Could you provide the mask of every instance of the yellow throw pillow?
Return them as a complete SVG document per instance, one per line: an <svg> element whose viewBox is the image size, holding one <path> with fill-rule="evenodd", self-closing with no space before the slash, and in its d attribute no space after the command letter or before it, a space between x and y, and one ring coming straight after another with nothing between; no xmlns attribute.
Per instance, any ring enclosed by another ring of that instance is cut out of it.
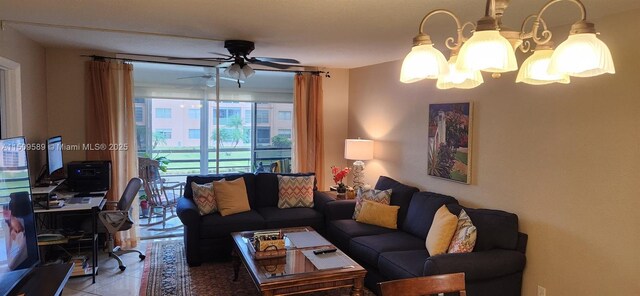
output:
<svg viewBox="0 0 640 296"><path fill-rule="evenodd" d="M251 210L248 200L244 178L241 177L235 180L227 181L225 179L218 181L214 181L213 189L215 193L218 210L222 216L225 216L237 213L245 212Z"/></svg>
<svg viewBox="0 0 640 296"><path fill-rule="evenodd" d="M399 209L399 206L390 206L375 202L364 200L359 214L356 220L358 222L375 225L392 229L397 229L397 213Z"/></svg>
<svg viewBox="0 0 640 296"><path fill-rule="evenodd" d="M454 234L457 228L458 219L456 215L452 214L445 205L444 205L439 208L434 217L434 219L426 238L426 247L430 255L432 256L446 253L451 242Z"/></svg>

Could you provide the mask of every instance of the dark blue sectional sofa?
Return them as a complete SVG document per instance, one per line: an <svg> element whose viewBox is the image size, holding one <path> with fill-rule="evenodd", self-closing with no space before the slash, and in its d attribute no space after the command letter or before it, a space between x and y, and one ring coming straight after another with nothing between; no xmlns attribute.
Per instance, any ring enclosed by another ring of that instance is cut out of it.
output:
<svg viewBox="0 0 640 296"><path fill-rule="evenodd" d="M354 200L343 200L327 203L324 208L326 223L326 237L360 264L368 270L364 283L370 290L377 291L377 283L383 281L455 272L464 272L466 277L466 287L468 295L487 295L496 296L521 294L522 278L526 260L525 254L527 235L518 232L518 217L514 214L497 210L471 209L460 206L455 198L431 192L420 192L417 188L405 185L383 175L377 182L375 189L392 189L391 204L400 206L398 217L398 229L395 230L357 222L351 218L355 205ZM425 240L436 212L444 204L456 216L464 208L477 228L477 241L473 252L464 254L448 254L429 256L425 246Z"/></svg>
<svg viewBox="0 0 640 296"><path fill-rule="evenodd" d="M271 173L261 173L255 174L248 173L244 174L209 175L203 176L187 176L184 196L178 200L177 213L184 226L184 240L188 266L197 266L206 261L229 259L233 244L230 233L240 231L281 228L286 227L311 226L319 232L324 233L325 220L323 213L323 206L332 200L329 196L314 189L314 208L299 208L281 209L277 208L278 198L278 183L277 174ZM218 213L201 216L193 200L193 194L190 183L203 184L223 179L231 180L244 178L251 211L231 215L223 217ZM310 175L308 174L281 174L285 175Z"/></svg>

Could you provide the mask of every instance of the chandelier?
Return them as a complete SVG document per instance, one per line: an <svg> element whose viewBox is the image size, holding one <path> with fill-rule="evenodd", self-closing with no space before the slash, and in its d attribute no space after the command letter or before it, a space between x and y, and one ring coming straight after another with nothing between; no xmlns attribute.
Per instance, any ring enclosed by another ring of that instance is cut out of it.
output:
<svg viewBox="0 0 640 296"><path fill-rule="evenodd" d="M521 65L515 81L535 85L542 85L552 83L570 83L570 77L590 77L608 73L615 73L614 64L609 50L605 43L598 39L594 24L586 20L586 10L581 0L549 0L537 14L529 16L523 21L520 32L503 26L502 21L504 10L508 7L510 0L487 0L485 15L475 25L469 22L462 24L457 16L450 11L443 9L434 10L425 15L420 23L418 35L413 38L413 46L410 53L404 59L399 80L404 83L411 83L426 79L437 79L437 88L442 89L458 88L467 89L476 87L483 83L481 71L492 73L492 77L498 78L502 73L519 70L514 51L518 49L525 53L534 52ZM551 40L552 34L542 16L551 5L562 1L569 1L576 4L581 11L581 19L571 26L569 38L555 48ZM452 51L448 61L442 53L433 46L430 36L424 33L424 25L430 17L439 14L449 15L454 19L457 27L457 38L450 37L445 40L446 47ZM463 33L468 26L473 33L470 38L466 38ZM527 31L529 23L532 27ZM531 39L535 45L533 49Z"/></svg>

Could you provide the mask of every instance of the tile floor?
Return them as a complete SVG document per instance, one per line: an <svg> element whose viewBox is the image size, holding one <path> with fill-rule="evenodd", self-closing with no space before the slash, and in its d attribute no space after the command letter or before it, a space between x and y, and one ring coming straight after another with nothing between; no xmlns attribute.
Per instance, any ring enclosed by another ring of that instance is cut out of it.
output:
<svg viewBox="0 0 640 296"><path fill-rule="evenodd" d="M63 296L80 295L86 296L99 295L109 296L114 295L122 296L127 295L138 295L140 287L144 265L144 261L140 261L136 253L128 254L121 257L128 268L123 272L119 270L117 261L108 257L106 253L101 252L98 257L99 265L99 269L95 284L92 284L92 277L82 277L70 278L65 287L62 294ZM145 252L150 240L142 240L136 249Z"/></svg>

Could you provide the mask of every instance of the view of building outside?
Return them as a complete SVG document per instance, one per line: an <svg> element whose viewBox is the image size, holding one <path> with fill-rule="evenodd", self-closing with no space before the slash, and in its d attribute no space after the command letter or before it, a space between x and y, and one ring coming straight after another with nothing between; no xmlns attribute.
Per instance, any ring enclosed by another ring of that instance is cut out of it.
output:
<svg viewBox="0 0 640 296"><path fill-rule="evenodd" d="M277 102L268 102L274 92L265 92L263 85L259 90L251 89L251 81L246 81L242 89L227 87L218 102L215 98L215 90L203 84L194 89L184 90L182 86L168 87L169 83L176 83L165 76L151 77L158 74L157 68L152 72L146 72L144 64L139 71L134 65L134 83L136 88L135 111L138 150L140 156L161 160L161 168L167 170L162 175L177 180L184 181L184 175L237 172L270 171L272 167L277 166L279 171L286 172L290 171L291 155L291 140L293 124L293 84L292 73L289 77L283 76L278 83L287 85L286 93L279 89ZM225 100L225 97L234 98L243 98L244 100ZM267 79L270 73L259 73ZM167 68L167 76L174 69ZM156 84L151 78L158 80ZM247 100L247 92L251 99Z"/></svg>

